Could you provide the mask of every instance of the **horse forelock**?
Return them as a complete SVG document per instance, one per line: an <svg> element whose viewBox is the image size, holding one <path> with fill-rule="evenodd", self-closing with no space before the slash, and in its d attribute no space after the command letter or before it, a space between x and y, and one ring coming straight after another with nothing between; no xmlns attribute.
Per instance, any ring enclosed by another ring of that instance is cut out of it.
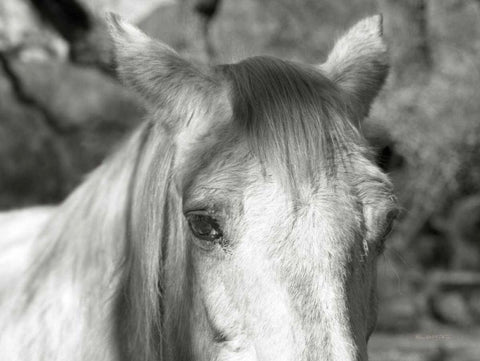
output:
<svg viewBox="0 0 480 361"><path fill-rule="evenodd" d="M345 165L348 159L348 154L357 150L362 144L357 130L349 118L350 107L347 100L335 84L314 68L270 57L254 57L232 65L224 65L220 68L231 84L231 99L234 122L246 136L252 152L258 157L263 165L267 165L279 173L284 183L291 189L298 189L300 184L309 181L313 184L319 184L320 177L333 178L340 164Z"/></svg>
<svg viewBox="0 0 480 361"><path fill-rule="evenodd" d="M188 296L191 273L188 258L189 254L184 232L182 213L181 175L176 173L178 150L176 144L165 129L153 125L138 160L130 193L128 245L126 255L125 282L123 286L123 300L120 308L127 308L128 320L118 319L120 328L126 327L128 331L123 337L128 338L127 353L139 360L146 360L170 359L171 353L182 354L188 359L189 321L189 303L192 298Z"/></svg>

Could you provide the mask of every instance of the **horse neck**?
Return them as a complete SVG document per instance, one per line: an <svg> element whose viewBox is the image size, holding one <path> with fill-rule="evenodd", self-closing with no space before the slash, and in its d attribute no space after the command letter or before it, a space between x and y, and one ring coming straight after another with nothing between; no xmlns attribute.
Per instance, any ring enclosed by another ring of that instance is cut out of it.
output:
<svg viewBox="0 0 480 361"><path fill-rule="evenodd" d="M108 334L113 329L112 322L117 290L120 286L127 243L129 197L139 155L147 130L143 125L118 151L92 174L58 209L36 243L35 256L30 275L20 287L13 306L14 310L7 318L16 330L10 330L10 335L16 334L23 344L17 347L26 349L28 343L30 359L42 359L41 355L52 355L51 359L71 359L76 351L78 356L72 359L112 359L106 356L108 347L105 343L114 336ZM95 350L104 355L99 357Z"/></svg>
<svg viewBox="0 0 480 361"><path fill-rule="evenodd" d="M75 276L78 281L87 281L89 276L95 276L107 279L111 272L117 273L125 255L125 251L129 217L130 194L138 159L146 129L142 127L111 157L92 173L86 181L60 206L42 236L47 245L41 245L37 250L39 254L39 264L45 271L54 270L59 267Z"/></svg>

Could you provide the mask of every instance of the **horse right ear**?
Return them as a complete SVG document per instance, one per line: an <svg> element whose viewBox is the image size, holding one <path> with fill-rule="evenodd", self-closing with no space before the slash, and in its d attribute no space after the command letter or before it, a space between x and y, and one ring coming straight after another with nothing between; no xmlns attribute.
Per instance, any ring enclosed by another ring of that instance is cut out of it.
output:
<svg viewBox="0 0 480 361"><path fill-rule="evenodd" d="M113 42L113 58L119 78L126 84L138 92L150 105L167 108L184 112L193 111L190 105L201 100L204 94L212 93L204 89L212 86L212 82L206 74L189 62L181 57L169 46L151 38L134 26L125 22L117 15L109 13L107 17L109 32Z"/></svg>

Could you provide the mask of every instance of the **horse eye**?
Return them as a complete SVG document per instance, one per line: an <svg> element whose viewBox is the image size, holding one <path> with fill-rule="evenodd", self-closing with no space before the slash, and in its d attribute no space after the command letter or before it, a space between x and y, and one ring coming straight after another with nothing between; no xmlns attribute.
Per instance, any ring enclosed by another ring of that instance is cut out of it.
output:
<svg viewBox="0 0 480 361"><path fill-rule="evenodd" d="M386 215L385 224L385 228L383 232L382 238L384 238L388 237L391 232L393 228L394 222L398 215L398 210L394 209L396 210L392 210Z"/></svg>
<svg viewBox="0 0 480 361"><path fill-rule="evenodd" d="M200 239L213 242L217 240L222 238L223 234L221 229L218 223L215 219L210 216L201 214L194 214L196 213L187 215L188 224L194 236Z"/></svg>
<svg viewBox="0 0 480 361"><path fill-rule="evenodd" d="M384 227L380 234L379 241L377 247L377 254L381 254L385 252L386 246L386 240L392 231L395 219L397 218L398 214L398 210L391 210L386 216L384 222Z"/></svg>

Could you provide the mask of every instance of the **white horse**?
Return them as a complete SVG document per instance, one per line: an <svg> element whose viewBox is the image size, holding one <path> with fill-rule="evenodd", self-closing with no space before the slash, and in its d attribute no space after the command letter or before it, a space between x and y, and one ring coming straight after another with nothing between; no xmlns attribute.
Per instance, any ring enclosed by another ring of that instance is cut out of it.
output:
<svg viewBox="0 0 480 361"><path fill-rule="evenodd" d="M138 130L59 207L5 213L0 218L1 265L0 360L99 360L298 361L317 360L340 361L367 360L367 341L374 328L376 316L375 285L376 261L397 208L389 180L372 161L359 129L388 72L386 48L381 36L381 17L373 16L358 23L337 42L326 62L316 67L266 57L249 58L238 63L201 69L178 56L172 49L147 37L136 28L111 16L110 25L119 77L142 95L151 108L150 116Z"/></svg>

